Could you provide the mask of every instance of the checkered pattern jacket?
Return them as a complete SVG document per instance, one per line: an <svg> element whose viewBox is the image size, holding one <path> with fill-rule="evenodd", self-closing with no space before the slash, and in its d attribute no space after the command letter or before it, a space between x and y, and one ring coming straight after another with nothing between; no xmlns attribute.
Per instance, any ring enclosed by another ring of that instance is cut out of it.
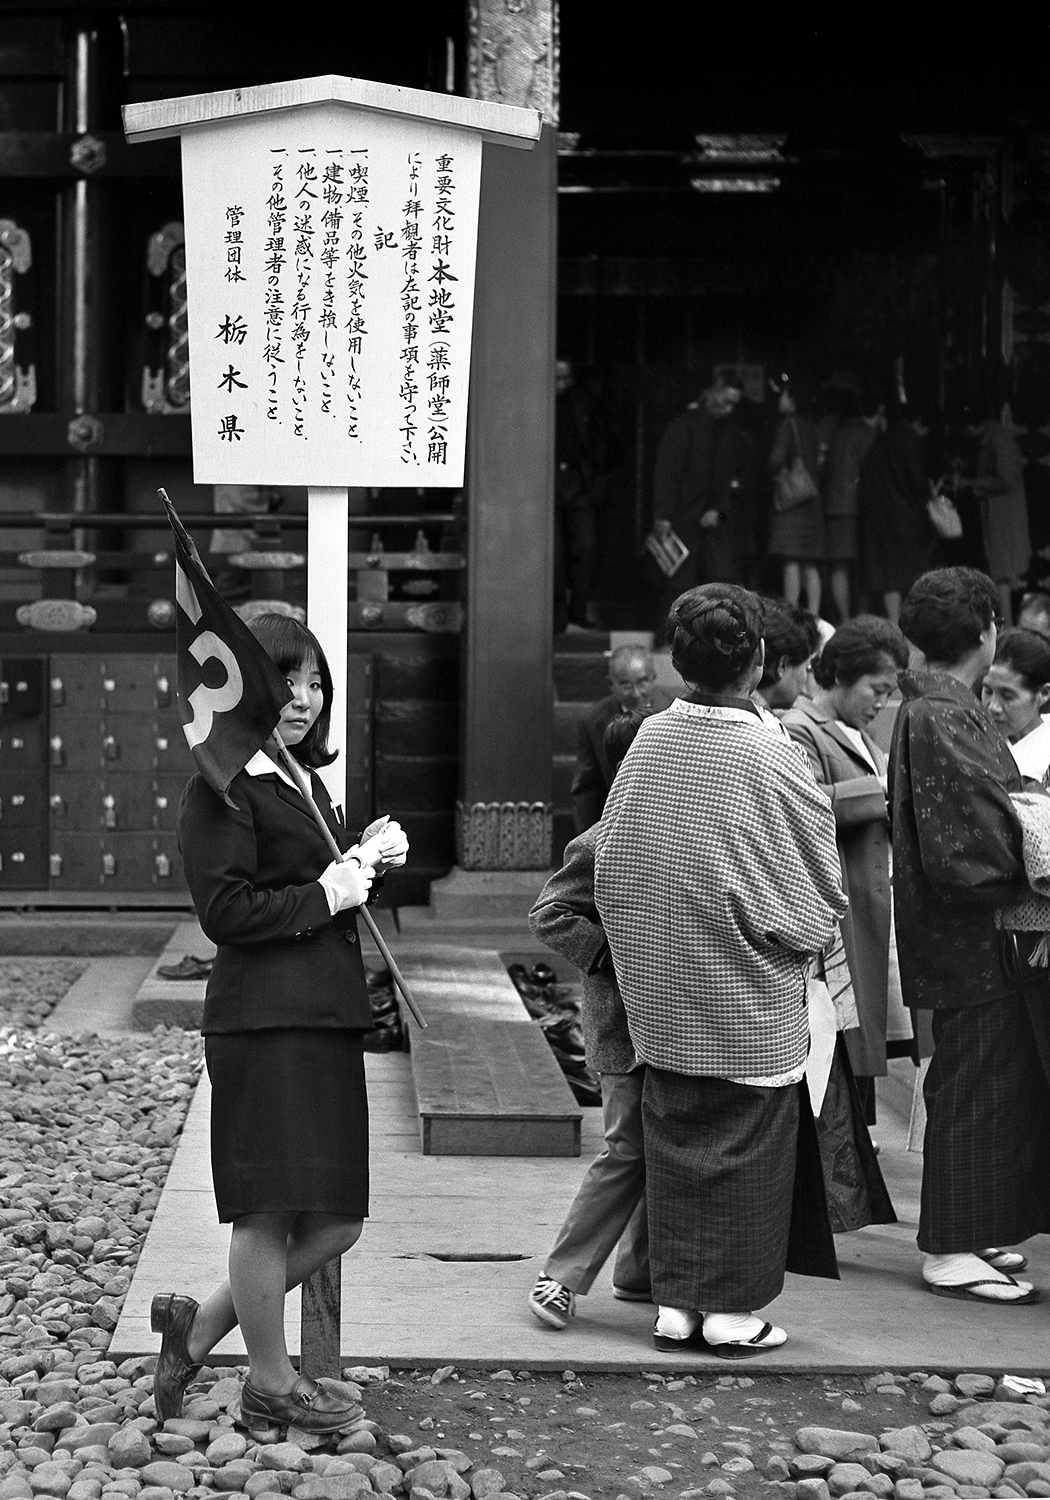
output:
<svg viewBox="0 0 1050 1500"><path fill-rule="evenodd" d="M637 1054L653 1066L680 1073L737 1078L784 1074L803 1066L807 1050L806 975L810 957L826 944L849 904L843 892L831 804L814 779L805 755L776 725L742 708L702 705L677 699L669 710L645 720L614 782L596 840L596 904L608 938Z"/></svg>

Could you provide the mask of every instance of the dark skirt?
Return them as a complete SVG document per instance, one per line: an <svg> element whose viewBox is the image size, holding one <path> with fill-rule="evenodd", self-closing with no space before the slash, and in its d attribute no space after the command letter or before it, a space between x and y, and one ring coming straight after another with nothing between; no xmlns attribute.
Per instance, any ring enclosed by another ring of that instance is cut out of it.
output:
<svg viewBox="0 0 1050 1500"><path fill-rule="evenodd" d="M825 543L822 502L818 496L790 511L781 513L773 512L767 546L767 555L790 560L815 562L823 559Z"/></svg>
<svg viewBox="0 0 1050 1500"><path fill-rule="evenodd" d="M1045 1166L1050 1153L1050 1086L1040 1058L1049 1050L1039 1036L1050 1001L1046 970L1030 969L1017 993L994 1002L934 1010L932 1020L935 1047L923 1087L927 1114L918 1245L926 1253L953 1253L1022 1242L1034 1234L1050 1232L1050 1189ZM1023 964L1037 934L1020 933Z"/></svg>
<svg viewBox="0 0 1050 1500"><path fill-rule="evenodd" d="M368 1119L361 1031L291 1028L207 1035L204 1052L212 1088L211 1125L212 1174L219 1219L223 1223L250 1213L317 1212L362 1219L368 1212Z"/></svg>
<svg viewBox="0 0 1050 1500"><path fill-rule="evenodd" d="M836 1278L838 1274L815 1132L806 1087L758 1088L711 1077L677 1074L647 1066L642 1105L653 1300L661 1305L714 1312L746 1312L766 1305L782 1291L785 1270Z"/></svg>
<svg viewBox="0 0 1050 1500"><path fill-rule="evenodd" d="M835 1233L852 1231L870 1224L895 1223L896 1217L866 1124L851 1066L844 1033L839 1031L823 1104L816 1126L832 1228Z"/></svg>
<svg viewBox="0 0 1050 1500"><path fill-rule="evenodd" d="M830 562L842 562L855 561L859 554L859 544L858 523L856 515L830 515L825 517L825 559Z"/></svg>

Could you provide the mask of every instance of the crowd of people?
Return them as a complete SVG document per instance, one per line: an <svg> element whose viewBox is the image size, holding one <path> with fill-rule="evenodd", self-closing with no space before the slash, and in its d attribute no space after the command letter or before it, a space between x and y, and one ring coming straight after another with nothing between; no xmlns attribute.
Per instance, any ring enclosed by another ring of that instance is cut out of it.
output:
<svg viewBox="0 0 1050 1500"><path fill-rule="evenodd" d="M1009 624L1012 594L1025 579L1032 557L1021 454L1008 402L962 412L954 447L938 452L940 473L931 472L928 417L895 391L890 397L844 372L822 384L785 376L769 383L768 401L760 405L746 396L736 378L720 374L665 430L657 448L652 489L654 532L658 538L676 537L688 553L665 589L665 604L685 588L711 580L766 587L819 616L822 612L841 622L866 609L897 621L903 595L919 575L939 563L977 562L996 581L1000 612ZM967 515L966 536L943 517L947 502L957 524L961 508Z"/></svg>
<svg viewBox="0 0 1050 1500"><path fill-rule="evenodd" d="M922 1282L932 1295L1007 1306L1038 1300L1019 1243L1050 1228L1050 1183L1042 1166L1050 1117L1050 907L1050 795L1050 598L1025 596L1018 627L1002 630L1001 587L988 573L956 565L922 572L904 589L897 618L859 614L832 631L793 600L760 597L736 581L692 585L673 602L667 626L673 664L686 687L667 708L655 701L655 667L641 647L622 648L610 664L611 693L582 737L577 833L529 916L534 933L582 970L584 1032L601 1083L605 1137L528 1302L547 1326L564 1329L615 1246L614 1296L656 1303L655 1344L742 1359L782 1345L788 1335L761 1314L782 1288L785 1271L837 1276L834 1235L895 1219L869 1130L875 1119L874 1083L893 1054L926 1059L924 1164L918 1240ZM603 723L603 762L583 751Z"/></svg>

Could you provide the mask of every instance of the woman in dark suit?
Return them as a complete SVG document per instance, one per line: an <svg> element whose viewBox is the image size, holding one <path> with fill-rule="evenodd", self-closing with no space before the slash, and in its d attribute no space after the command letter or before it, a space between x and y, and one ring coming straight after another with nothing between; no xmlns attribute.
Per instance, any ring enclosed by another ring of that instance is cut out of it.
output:
<svg viewBox="0 0 1050 1500"><path fill-rule="evenodd" d="M858 616L838 629L824 647L812 670L819 690L813 699L801 699L781 719L789 733L807 752L816 779L831 798L850 909L842 923L843 940L860 1020L860 1026L845 1033L851 1063L872 1121L867 1096L874 1076L885 1074L889 953L891 924L890 841L886 792L886 757L866 730L897 688L897 673L908 664L908 646L898 628L882 617Z"/></svg>
<svg viewBox="0 0 1050 1500"><path fill-rule="evenodd" d="M187 879L202 928L218 947L206 994L202 1031L212 1092L211 1143L213 1179L220 1222L232 1222L228 1280L200 1305L190 1297L166 1292L152 1300L152 1326L163 1338L153 1386L159 1421L178 1415L188 1382L211 1348L239 1324L250 1362L240 1407L248 1427L294 1426L316 1434L338 1432L360 1413L346 1400L294 1371L283 1337L285 1292L357 1242L367 1210L367 1119L362 1040L371 1018L354 912L369 896L374 872L404 861L408 844L398 824L380 820L353 846L314 769L335 759L327 747L332 701L332 677L316 638L292 618L268 614L249 627L284 674L293 696L281 713L277 734L304 768L323 816L346 859L337 863L292 778L261 750L233 780L229 807L199 774L190 780L179 807L178 828Z"/></svg>

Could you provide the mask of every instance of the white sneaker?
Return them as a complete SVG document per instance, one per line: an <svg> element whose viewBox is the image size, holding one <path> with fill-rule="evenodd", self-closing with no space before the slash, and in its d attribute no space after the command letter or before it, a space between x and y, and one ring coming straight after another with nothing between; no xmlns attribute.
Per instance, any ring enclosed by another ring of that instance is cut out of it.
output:
<svg viewBox="0 0 1050 1500"><path fill-rule="evenodd" d="M575 1295L571 1290L555 1280L541 1275L529 1295L528 1306L535 1316L548 1325L559 1330L565 1328L575 1313Z"/></svg>

